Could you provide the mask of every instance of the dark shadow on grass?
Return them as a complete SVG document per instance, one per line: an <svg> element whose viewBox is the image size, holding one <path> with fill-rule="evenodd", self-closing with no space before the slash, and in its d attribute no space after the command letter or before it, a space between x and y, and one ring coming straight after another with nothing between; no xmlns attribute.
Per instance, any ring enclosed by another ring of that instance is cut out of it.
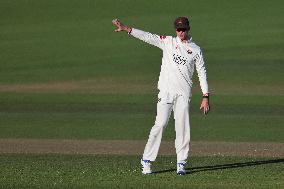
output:
<svg viewBox="0 0 284 189"><path fill-rule="evenodd" d="M187 174L191 174L201 172L212 171L217 170L221 170L237 168L248 167L261 165L270 164L280 163L284 163L284 159L274 159L272 160L266 160L250 162L237 163L227 164L218 165L206 166L194 167L186 169L187 173ZM169 170L165 170L153 172L155 174L157 174L169 172L176 172L176 169L167 169Z"/></svg>

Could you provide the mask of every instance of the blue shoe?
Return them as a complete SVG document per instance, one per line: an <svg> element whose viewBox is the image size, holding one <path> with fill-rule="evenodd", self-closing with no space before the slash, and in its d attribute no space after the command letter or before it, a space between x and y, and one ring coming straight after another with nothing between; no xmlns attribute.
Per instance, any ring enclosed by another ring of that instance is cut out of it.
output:
<svg viewBox="0 0 284 189"><path fill-rule="evenodd" d="M177 174L180 175L185 175L186 174L185 165L184 163L177 163Z"/></svg>
<svg viewBox="0 0 284 189"><path fill-rule="evenodd" d="M151 168L151 164L150 160L145 160L141 159L142 171L143 174L151 174L152 173Z"/></svg>

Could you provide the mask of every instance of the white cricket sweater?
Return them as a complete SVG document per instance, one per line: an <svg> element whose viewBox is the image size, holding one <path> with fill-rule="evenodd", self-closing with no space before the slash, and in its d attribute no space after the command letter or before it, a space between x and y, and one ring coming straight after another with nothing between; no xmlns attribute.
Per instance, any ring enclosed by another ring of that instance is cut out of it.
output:
<svg viewBox="0 0 284 189"><path fill-rule="evenodd" d="M191 90L193 82L192 83L192 78L194 71L194 65L195 65L198 75L201 89L203 94L209 93L205 66L203 58L202 52L199 46L194 43L191 38L184 44L179 37L165 36L161 36L133 28L129 34L141 40L150 44L159 47L163 51L163 55L161 69L158 84L158 90L168 92L174 94L178 94L182 95L187 98L191 98L192 94Z"/></svg>

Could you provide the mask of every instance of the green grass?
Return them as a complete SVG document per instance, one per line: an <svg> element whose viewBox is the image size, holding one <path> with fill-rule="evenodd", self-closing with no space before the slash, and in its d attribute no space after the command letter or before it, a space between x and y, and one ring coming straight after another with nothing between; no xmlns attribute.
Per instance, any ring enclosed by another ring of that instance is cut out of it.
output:
<svg viewBox="0 0 284 189"><path fill-rule="evenodd" d="M195 83L191 117L192 133L193 140L256 141L266 141L283 142L283 104L284 98L283 84L284 55L282 51L284 44L283 34L284 30L282 5L284 1L276 0L269 1L262 0L240 1L224 0L216 1L181 0L178 5L171 0L153 2L122 0L117 1L107 0L103 1L51 0L1 0L0 5L0 119L1 138L46 138L145 139L154 121L156 96L154 87L157 83L162 54L159 50L130 37L124 33L115 33L111 20L117 16L128 25L159 34L174 35L172 23L177 16L184 15L190 18L193 38L204 50L211 96L212 113L205 118L198 112L200 97L200 91L196 74L193 79ZM169 140L174 138L173 120L172 119L164 137Z"/></svg>
<svg viewBox="0 0 284 189"><path fill-rule="evenodd" d="M283 74L284 66L284 50L283 0L254 0L246 1L220 0L216 1L204 0L181 0L177 2L169 0L143 1L119 0L0 0L0 138L111 139L133 139L146 140L155 117L156 92L154 88L158 79L162 54L159 50L132 38L123 33L115 33L110 20L117 17L131 26L162 35L174 35L172 24L174 19L179 16L189 16L191 23L191 33L195 42L203 48L211 93L212 112L204 118L199 111L200 91L196 74L193 79L195 84L191 110L191 134L193 140L218 141L284 142L283 134L284 86ZM0 188L219 188L284 188L283 159L277 161L272 158L228 157L191 157L188 171L193 174L182 177L175 176L175 157L159 157L153 168L160 173L144 177L139 171L139 157L135 156L42 155L16 155L0 154ZM174 123L172 118L164 135L165 140L174 140Z"/></svg>
<svg viewBox="0 0 284 189"><path fill-rule="evenodd" d="M190 17L192 25L192 35L196 42L203 48L208 68L209 77L213 88L215 83L226 80L226 85L236 85L241 84L251 86L269 84L276 86L283 84L282 75L284 57L282 50L284 43L283 35L284 29L282 22L284 16L282 9L283 2L279 0L265 1L231 1L221 0L217 2L211 1L182 1L178 2L189 6L178 6L170 0L152 2L123 0L117 1L91 1L61 0L57 1L37 0L20 1L2 0L0 6L1 39L0 50L1 61L0 66L0 83L13 83L40 82L64 80L81 80L108 76L119 77L124 77L131 80L137 76L142 76L146 79L156 77L159 72L161 58L161 54L159 50L136 40L130 38L125 34L113 32L114 28L111 23L112 18L118 17L132 26L160 34L175 35L171 24L176 16L183 15Z"/></svg>
<svg viewBox="0 0 284 189"><path fill-rule="evenodd" d="M148 133L154 122L156 111L156 95L107 95L67 94L6 94L0 96L0 100L1 138L60 138L97 139L135 139L146 140ZM199 109L200 98L196 96L193 97L191 112L191 131L193 140L238 141L261 141L284 142L282 133L284 132L282 116L284 108L282 104L284 100L282 96L271 97L263 96L213 96L211 100L212 112L207 116L203 116ZM172 118L164 135L164 139L169 140L174 140L174 121Z"/></svg>
<svg viewBox="0 0 284 189"><path fill-rule="evenodd" d="M213 157L194 157L190 158L190 163L187 169L188 174L185 176L177 176L175 173L175 157L171 156L165 156L159 157L153 165L153 171L156 173L152 175L142 175L140 171L139 161L139 157L135 156L107 156L75 155L15 155L1 154L0 157L0 187L3 188L213 188L251 188L255 189L264 188L284 188L284 182L283 167L284 169L283 159L267 158L261 158L221 157L217 156Z"/></svg>

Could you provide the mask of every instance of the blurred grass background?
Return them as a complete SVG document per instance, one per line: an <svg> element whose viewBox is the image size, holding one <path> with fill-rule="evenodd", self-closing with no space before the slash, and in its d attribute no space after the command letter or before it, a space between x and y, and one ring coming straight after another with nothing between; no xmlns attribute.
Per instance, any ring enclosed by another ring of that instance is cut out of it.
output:
<svg viewBox="0 0 284 189"><path fill-rule="evenodd" d="M206 64L211 95L212 112L204 118L199 110L200 92L198 78L194 76L194 92L191 110L191 131L193 140L240 141L266 141L283 142L284 84L283 77L284 43L283 2L279 0L266 1L262 0L240 1L226 0L210 1L156 1L152 2L123 0L113 1L67 0L0 0L0 9L0 138L53 138L106 139L146 139L155 118L156 90L162 55L160 50L130 37L124 33L115 33L110 20L117 17L130 26L163 35L174 35L173 20L180 15L189 17L192 29L191 33L195 42L203 48ZM171 141L174 137L174 122L172 119L163 138Z"/></svg>
<svg viewBox="0 0 284 189"><path fill-rule="evenodd" d="M123 33L115 33L110 20L117 18L129 25L147 31L164 35L174 35L173 22L177 16L188 16L191 22L191 33L195 42L203 48L211 94L210 101L213 111L205 118L199 110L201 92L199 88L198 77L194 76L193 98L191 105L191 132L193 141L276 142L284 142L283 114L284 110L283 66L284 60L284 24L283 1L279 0L239 0L197 0L185 1L159 0L153 1L127 0L0 0L0 138L77 139L121 139L146 140L155 118L157 96L156 84L159 76L162 52L160 50L143 43ZM148 177L141 176L138 156L108 156L47 154L42 155L28 154L0 154L0 188L120 188L189 188L283 188L283 159L240 157L191 157L187 171L191 172L184 178L175 176L175 156L160 156L152 169L162 172ZM173 140L175 136L173 118L164 134L164 140Z"/></svg>

